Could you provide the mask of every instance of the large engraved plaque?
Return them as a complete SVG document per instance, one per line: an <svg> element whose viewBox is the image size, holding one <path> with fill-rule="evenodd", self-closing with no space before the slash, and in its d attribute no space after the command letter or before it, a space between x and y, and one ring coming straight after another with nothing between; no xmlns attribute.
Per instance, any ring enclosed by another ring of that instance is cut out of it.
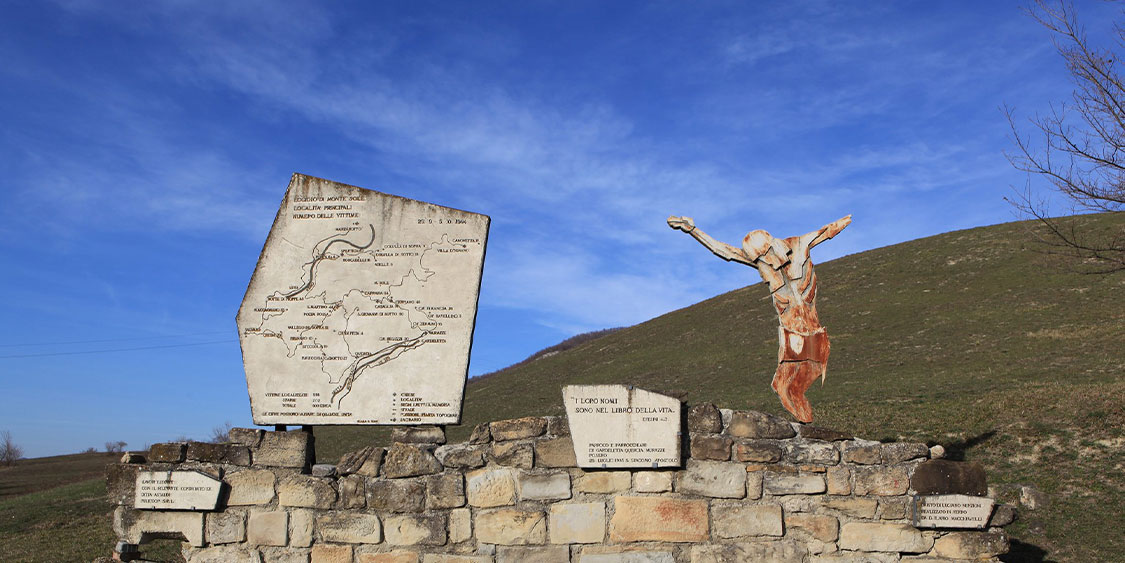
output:
<svg viewBox="0 0 1125 563"><path fill-rule="evenodd" d="M446 424L459 422L489 223L489 217L294 173L262 252L237 317L253 419L256 424Z"/></svg>
<svg viewBox="0 0 1125 563"><path fill-rule="evenodd" d="M564 387L563 396L578 467L587 468L637 468L676 467L680 466L681 402L674 398L625 385L573 385Z"/></svg>

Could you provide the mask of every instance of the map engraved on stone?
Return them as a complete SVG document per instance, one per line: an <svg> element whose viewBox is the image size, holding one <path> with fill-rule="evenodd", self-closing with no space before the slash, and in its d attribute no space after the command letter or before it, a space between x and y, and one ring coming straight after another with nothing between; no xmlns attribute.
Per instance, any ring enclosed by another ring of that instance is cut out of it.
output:
<svg viewBox="0 0 1125 563"><path fill-rule="evenodd" d="M991 498L952 494L950 495L916 495L913 500L913 526L920 528L966 528L981 529L986 526L992 513L995 500Z"/></svg>
<svg viewBox="0 0 1125 563"><path fill-rule="evenodd" d="M160 471L156 472L137 472L134 507L140 509L181 510L210 511L217 507L222 482L214 478L196 471Z"/></svg>
<svg viewBox="0 0 1125 563"><path fill-rule="evenodd" d="M264 424L446 424L459 422L489 223L489 217L294 173L238 313L238 325L254 423Z"/></svg>
<svg viewBox="0 0 1125 563"><path fill-rule="evenodd" d="M563 397L578 467L586 468L639 468L680 467L681 402L674 398L625 385L571 385L563 388Z"/></svg>

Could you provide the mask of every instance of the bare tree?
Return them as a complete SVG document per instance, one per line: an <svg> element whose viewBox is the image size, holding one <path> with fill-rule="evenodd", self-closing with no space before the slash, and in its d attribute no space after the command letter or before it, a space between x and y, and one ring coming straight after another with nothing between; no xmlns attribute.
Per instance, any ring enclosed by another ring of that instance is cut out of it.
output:
<svg viewBox="0 0 1125 563"><path fill-rule="evenodd" d="M15 464L16 461L22 458L23 454L22 448L15 443L10 432L6 430L0 433L0 465L10 466Z"/></svg>
<svg viewBox="0 0 1125 563"><path fill-rule="evenodd" d="M1027 186L1008 201L1025 215L1035 218L1045 227L1046 235L1040 237L1052 252L1075 258L1076 269L1089 273L1106 273L1125 270L1125 221L1114 221L1106 231L1080 227L1080 222L1051 218L1045 199L1037 196L1031 187L1031 178L1037 176L1046 180L1054 190L1069 198L1073 212L1109 212L1122 219L1125 212L1125 82L1119 72L1118 59L1113 51L1092 45L1077 20L1073 6L1063 0L1050 5L1046 0L1035 0L1027 11L1036 21L1051 32L1054 45L1065 62L1075 85L1070 101L1052 107L1050 112L1031 117L1032 134L1042 138L1042 147L1033 146L1030 137L1020 135L1012 108L1005 107L1017 150L1006 155L1014 167L1029 174ZM1125 29L1119 23L1114 29L1119 48L1125 48Z"/></svg>
<svg viewBox="0 0 1125 563"><path fill-rule="evenodd" d="M217 426L212 429L211 443L224 443L229 441L229 436L230 432L233 427L231 422L227 421L224 425Z"/></svg>
<svg viewBox="0 0 1125 563"><path fill-rule="evenodd" d="M128 442L122 441L118 441L114 442L105 442L105 449L107 453L122 453Z"/></svg>

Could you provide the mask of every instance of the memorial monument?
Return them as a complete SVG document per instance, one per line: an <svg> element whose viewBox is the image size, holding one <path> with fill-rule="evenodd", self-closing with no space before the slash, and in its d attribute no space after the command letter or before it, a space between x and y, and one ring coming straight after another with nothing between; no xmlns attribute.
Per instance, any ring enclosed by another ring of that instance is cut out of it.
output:
<svg viewBox="0 0 1125 563"><path fill-rule="evenodd" d="M459 422L489 222L488 216L449 208L294 173L262 251L237 317L254 424L446 424Z"/></svg>
<svg viewBox="0 0 1125 563"><path fill-rule="evenodd" d="M669 226L688 233L720 258L755 267L768 286L779 320L779 342L778 365L772 384L786 410L800 421L807 423L813 420L812 408L803 394L817 378L824 379L830 347L825 327L820 325L815 306L817 281L810 255L811 248L840 233L852 221L849 215L800 237L776 238L763 230L753 230L744 237L740 248L716 240L697 228L690 217L671 216L667 219Z"/></svg>

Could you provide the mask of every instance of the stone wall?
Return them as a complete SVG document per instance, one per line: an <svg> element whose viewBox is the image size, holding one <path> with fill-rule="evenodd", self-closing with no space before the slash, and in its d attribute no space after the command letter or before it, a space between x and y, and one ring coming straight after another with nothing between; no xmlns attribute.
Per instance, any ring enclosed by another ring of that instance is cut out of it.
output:
<svg viewBox="0 0 1125 563"><path fill-rule="evenodd" d="M985 531L918 530L911 525L911 499L915 492L985 494L984 472L974 465L933 459L926 444L873 442L751 411L727 411L706 403L689 409L682 470L585 470L577 469L565 418L531 417L478 425L467 443L447 445L441 428L396 428L390 448L370 447L344 456L336 465L315 465L311 433L234 429L229 444L187 443L157 444L143 460L136 455L109 469L108 479L119 558L128 560L152 538L183 539L183 553L188 562L373 563L581 562L588 563L781 561L786 562L870 562L990 559L1007 551L1008 539L1002 528L1014 519L1014 508L998 504ZM224 482L218 510L205 512L140 510L132 508L137 471L200 470Z"/></svg>

